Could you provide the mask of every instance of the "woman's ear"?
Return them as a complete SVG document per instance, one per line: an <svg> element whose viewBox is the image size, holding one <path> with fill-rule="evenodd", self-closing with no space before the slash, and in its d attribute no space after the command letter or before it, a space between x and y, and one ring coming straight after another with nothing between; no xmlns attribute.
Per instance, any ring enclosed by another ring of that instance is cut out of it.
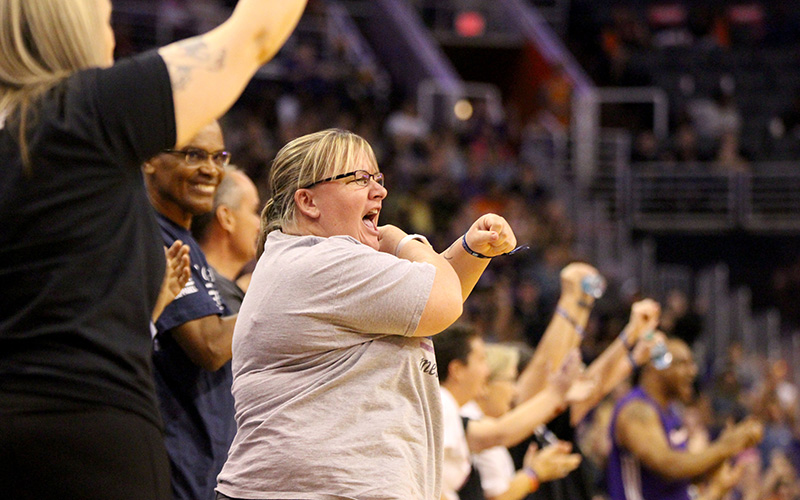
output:
<svg viewBox="0 0 800 500"><path fill-rule="evenodd" d="M142 166L142 170L145 174L150 175L151 175L156 172L155 171L155 167L152 162L152 160L147 160Z"/></svg>
<svg viewBox="0 0 800 500"><path fill-rule="evenodd" d="M309 189L297 189L294 194L294 199L296 207L300 214L311 219L316 219L320 216L319 209L316 204L314 198L314 193Z"/></svg>

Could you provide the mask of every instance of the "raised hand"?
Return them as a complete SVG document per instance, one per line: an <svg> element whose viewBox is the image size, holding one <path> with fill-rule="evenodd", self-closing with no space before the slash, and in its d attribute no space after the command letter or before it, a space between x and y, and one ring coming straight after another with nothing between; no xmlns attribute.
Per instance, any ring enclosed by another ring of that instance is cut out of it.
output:
<svg viewBox="0 0 800 500"><path fill-rule="evenodd" d="M488 257L492 257L508 253L516 247L516 238L508 222L501 216L494 214L485 214L476 220L464 236L467 246L473 251Z"/></svg>
<svg viewBox="0 0 800 500"><path fill-rule="evenodd" d="M189 254L189 245L183 244L180 240L176 240L170 247L165 249L165 255L167 264L163 286L165 293L171 295L170 302L180 292L189 280L191 273L191 264Z"/></svg>
<svg viewBox="0 0 800 500"><path fill-rule="evenodd" d="M599 271L594 267L588 264L580 262L573 262L564 267L560 272L562 296L573 296L578 300L583 300L588 303L594 303L594 298L585 293L582 289L581 282L588 276L600 275Z"/></svg>
<svg viewBox="0 0 800 500"><path fill-rule="evenodd" d="M152 316L153 323L157 320L163 310L180 292L188 281L191 275L191 264L189 254L189 246L184 244L180 240L176 240L169 248L165 248L166 269L164 278Z"/></svg>
<svg viewBox="0 0 800 500"><path fill-rule="evenodd" d="M401 239L407 235L404 231L393 225L387 224L388 225L379 226L378 229L379 233L378 237L379 245L379 251L395 255L397 246Z"/></svg>
<svg viewBox="0 0 800 500"><path fill-rule="evenodd" d="M626 346L631 346L635 344L644 336L649 333L654 332L659 323L661 311L659 303L653 300L648 298L636 302L632 305L630 318L628 323L625 328L625 340Z"/></svg>

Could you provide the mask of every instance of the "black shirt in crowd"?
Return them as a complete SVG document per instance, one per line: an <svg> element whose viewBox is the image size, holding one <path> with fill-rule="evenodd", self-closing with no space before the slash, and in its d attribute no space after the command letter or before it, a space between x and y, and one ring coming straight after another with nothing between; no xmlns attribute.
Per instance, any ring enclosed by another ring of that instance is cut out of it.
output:
<svg viewBox="0 0 800 500"><path fill-rule="evenodd" d="M163 244L143 183L140 165L159 151L174 145L176 135L171 85L165 64L156 52L149 52L106 69L91 69L76 73L46 93L27 120L33 124L27 137L31 158L29 169L22 164L16 120L6 119L0 131L0 364L0 412L21 411L40 408L61 409L91 405L108 405L137 413L158 425L160 421L152 387L150 320L165 268Z"/></svg>

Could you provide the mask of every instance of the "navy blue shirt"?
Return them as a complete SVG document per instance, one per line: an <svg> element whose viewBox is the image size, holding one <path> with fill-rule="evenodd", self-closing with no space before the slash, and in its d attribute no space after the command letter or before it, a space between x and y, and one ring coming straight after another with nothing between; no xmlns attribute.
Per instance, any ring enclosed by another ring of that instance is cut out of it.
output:
<svg viewBox="0 0 800 500"><path fill-rule="evenodd" d="M176 498L190 500L213 500L215 495L216 478L224 463L235 432L234 408L231 390L232 377L230 361L214 373L193 364L171 334L171 330L190 321L212 315L229 315L230 311L225 306L215 285L214 271L208 264L202 251L188 230L157 214L165 245L169 246L177 239L190 246L191 278L173 302L166 307L156 324L157 332L153 356L156 387L165 428L165 441L171 464L173 489Z"/></svg>

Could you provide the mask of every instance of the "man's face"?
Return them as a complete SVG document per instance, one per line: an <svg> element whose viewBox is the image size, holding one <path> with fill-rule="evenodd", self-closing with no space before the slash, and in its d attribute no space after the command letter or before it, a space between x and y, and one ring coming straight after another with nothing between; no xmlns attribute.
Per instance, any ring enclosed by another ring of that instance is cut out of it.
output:
<svg viewBox="0 0 800 500"><path fill-rule="evenodd" d="M684 342L676 339L669 339L667 342L668 349L672 355L672 362L669 368L665 369L663 373L670 395L684 402L690 402L693 394L693 383L697 374L698 369L693 358L692 352Z"/></svg>
<svg viewBox="0 0 800 500"><path fill-rule="evenodd" d="M156 209L174 222L188 228L190 225L192 216L212 211L216 190L224 175L224 165L220 165L221 153L224 149L221 127L215 122L204 128L185 146L179 150L161 153L146 163L144 169L152 202Z"/></svg>
<svg viewBox="0 0 800 500"><path fill-rule="evenodd" d="M234 225L232 237L235 251L244 261L248 261L256 256L256 242L260 228L260 213L261 205L257 189L247 175L241 172L235 171L228 174L236 184L240 197L238 207L231 210Z"/></svg>

